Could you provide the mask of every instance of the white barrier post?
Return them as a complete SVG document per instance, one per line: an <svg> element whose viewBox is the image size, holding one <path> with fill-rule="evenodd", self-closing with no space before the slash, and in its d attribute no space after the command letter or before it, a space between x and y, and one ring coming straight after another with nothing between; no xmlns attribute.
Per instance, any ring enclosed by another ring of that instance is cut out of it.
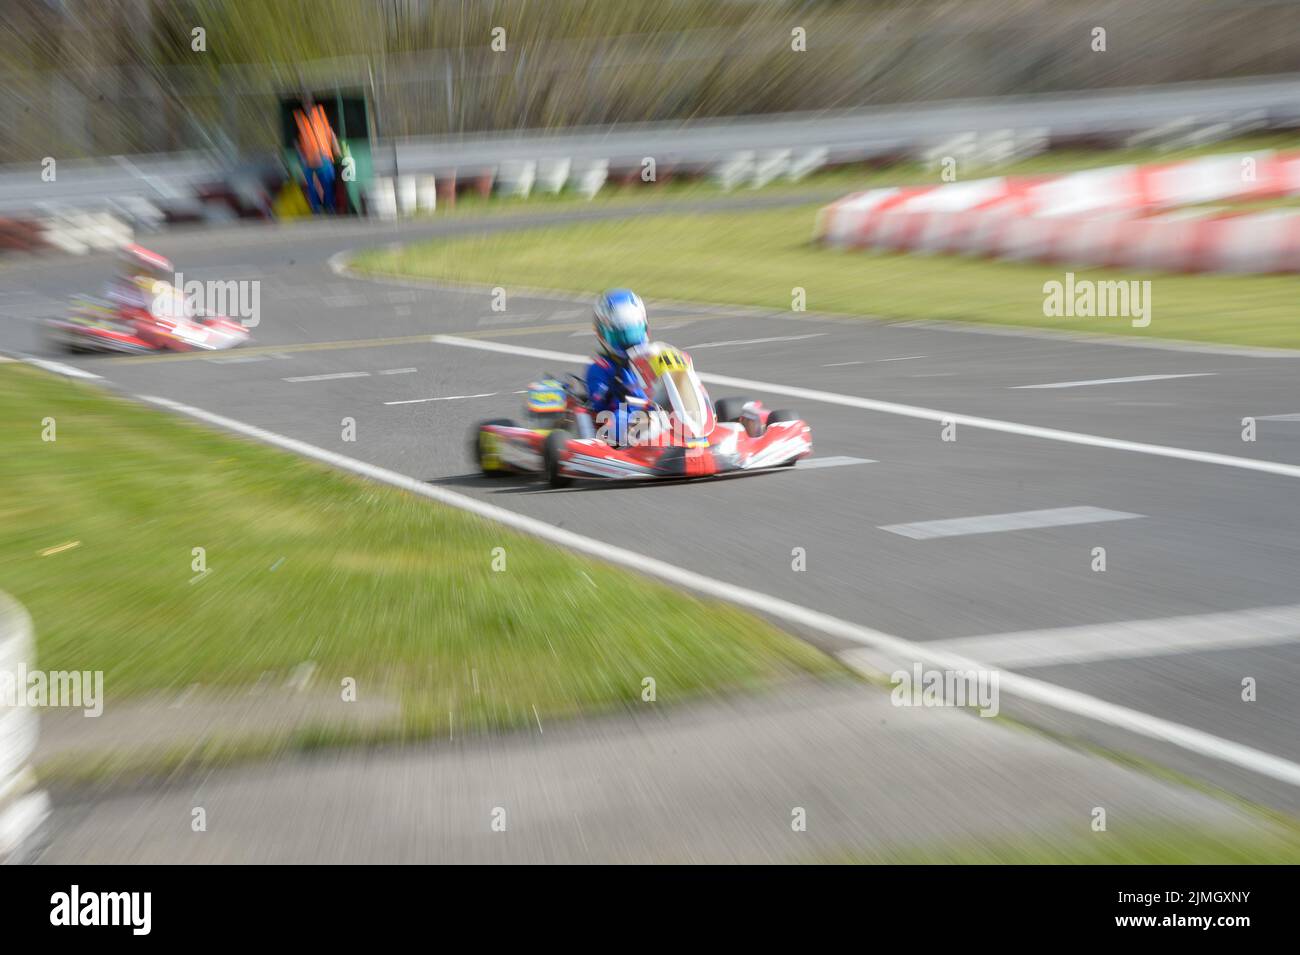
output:
<svg viewBox="0 0 1300 955"><path fill-rule="evenodd" d="M418 192L416 177L407 175L397 177L396 188L397 209L400 216L408 216L414 214L417 206Z"/></svg>
<svg viewBox="0 0 1300 955"><path fill-rule="evenodd" d="M799 181L826 164L829 157L829 151L825 148L818 148L804 153L791 161L786 173L787 181Z"/></svg>
<svg viewBox="0 0 1300 955"><path fill-rule="evenodd" d="M603 159L587 161L578 171L573 173L577 191L587 199L593 198L605 184L608 176L609 162Z"/></svg>
<svg viewBox="0 0 1300 955"><path fill-rule="evenodd" d="M31 620L23 607L7 595L0 591L0 861L14 858L40 827L48 814L49 802L44 792L36 790L34 776L28 764L37 740L37 713L25 705L26 680L21 676L34 665L34 646Z"/></svg>
<svg viewBox="0 0 1300 955"><path fill-rule="evenodd" d="M753 168L750 183L751 188L757 189L761 188L778 177L787 173L791 163L791 150L785 149L761 155L756 162Z"/></svg>
<svg viewBox="0 0 1300 955"><path fill-rule="evenodd" d="M495 186L499 193L508 196L527 198L531 192L537 175L537 162L529 160L506 160L499 165Z"/></svg>
<svg viewBox="0 0 1300 955"><path fill-rule="evenodd" d="M391 178L386 177L374 179L367 193L367 215L381 219L389 220L397 218L397 201L394 183Z"/></svg>
<svg viewBox="0 0 1300 955"><path fill-rule="evenodd" d="M417 177L417 211L422 213L435 211L437 203L437 185L435 176L431 175Z"/></svg>
<svg viewBox="0 0 1300 955"><path fill-rule="evenodd" d="M572 161L568 158L538 160L536 176L537 181L536 188L546 194L557 194L562 191L570 176Z"/></svg>
<svg viewBox="0 0 1300 955"><path fill-rule="evenodd" d="M743 151L735 154L715 167L712 174L713 181L726 192L733 189L743 181L752 177L755 166L755 155L753 151Z"/></svg>

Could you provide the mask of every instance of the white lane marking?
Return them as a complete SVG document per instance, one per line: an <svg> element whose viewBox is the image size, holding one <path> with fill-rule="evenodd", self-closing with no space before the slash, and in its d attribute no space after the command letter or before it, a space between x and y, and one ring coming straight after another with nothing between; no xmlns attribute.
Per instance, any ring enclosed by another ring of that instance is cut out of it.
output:
<svg viewBox="0 0 1300 955"><path fill-rule="evenodd" d="M252 363L268 360L271 356L267 355L251 355L241 356L237 355L233 356L210 357L203 359L206 363L229 364Z"/></svg>
<svg viewBox="0 0 1300 955"><path fill-rule="evenodd" d="M1300 422L1300 413L1291 413L1287 414L1282 414L1258 417L1258 420L1265 421L1294 422Z"/></svg>
<svg viewBox="0 0 1300 955"><path fill-rule="evenodd" d="M363 377L367 377L371 374L368 372L342 372L326 374L303 376L281 378L282 381L294 383L332 380Z"/></svg>
<svg viewBox="0 0 1300 955"><path fill-rule="evenodd" d="M888 322L891 327L985 335L1038 339L1068 344L1101 345L1253 358L1300 358L1300 349L1273 348L1241 345L1203 343L1184 340L1092 333L1083 333L1061 329L1024 327L959 322L929 319Z"/></svg>
<svg viewBox="0 0 1300 955"><path fill-rule="evenodd" d="M459 400L488 397L497 395L498 393L488 393L435 397L384 402L385 405L401 405L439 401Z"/></svg>
<svg viewBox="0 0 1300 955"><path fill-rule="evenodd" d="M377 373L380 375L394 375L412 373L416 373L419 369L412 367L402 368L382 370Z"/></svg>
<svg viewBox="0 0 1300 955"><path fill-rule="evenodd" d="M848 361L846 362L841 362L825 364L821 367L840 367L856 365L861 365L865 363L864 361Z"/></svg>
<svg viewBox="0 0 1300 955"><path fill-rule="evenodd" d="M799 387L775 384L715 374L700 374L704 382L785 395L808 400L919 419L945 424L949 422L963 426L1079 445L1242 469L1300 479L1300 465L1291 464L1126 440L983 417L945 412L941 410ZM487 341L472 340L448 335L433 335L431 342L551 360L586 363L589 359L584 356Z"/></svg>
<svg viewBox="0 0 1300 955"><path fill-rule="evenodd" d="M59 362L29 357L25 357L21 359L27 363L51 372L68 377L87 379L100 379L100 376L68 364Z"/></svg>
<svg viewBox="0 0 1300 955"><path fill-rule="evenodd" d="M141 395L139 399L471 513L584 554L790 623L855 642L880 653L919 661L939 669L964 670L992 669L974 660L853 623L764 593L721 581L640 553L570 531L504 508L248 424L164 398ZM1155 716L1038 679L1002 669L999 686L1014 695L1181 747L1300 787L1300 763Z"/></svg>
<svg viewBox="0 0 1300 955"><path fill-rule="evenodd" d="M803 459L795 462L795 468L800 470L826 468L859 464L876 463L875 459L869 459L847 456L830 456Z"/></svg>
<svg viewBox="0 0 1300 955"><path fill-rule="evenodd" d="M924 540L948 537L1064 526L1139 518L1143 515L1088 506L1067 507L975 516L880 526L880 530L917 540Z"/></svg>
<svg viewBox="0 0 1300 955"><path fill-rule="evenodd" d="M730 346L737 346L757 344L797 341L817 337L822 337L828 333L814 333L810 334L787 336L779 336L742 340L732 340L708 342L686 346L682 346L684 350L690 351L695 349Z"/></svg>
<svg viewBox="0 0 1300 955"><path fill-rule="evenodd" d="M1112 384L1144 382L1184 378L1213 376L1218 373L1188 373L1184 374L1159 374L1101 379L1072 381L1016 386L1011 386L1013 390L1052 389L1058 389Z"/></svg>
<svg viewBox="0 0 1300 955"><path fill-rule="evenodd" d="M1300 604L1235 611L1128 621L977 636L938 641L928 644L944 650L986 660L994 664L1028 667L1114 659L1124 659L1285 643L1300 640Z"/></svg>
<svg viewBox="0 0 1300 955"><path fill-rule="evenodd" d="M878 362L887 362L911 360L926 358L926 355L913 355L911 356L904 356L887 358L877 359Z"/></svg>

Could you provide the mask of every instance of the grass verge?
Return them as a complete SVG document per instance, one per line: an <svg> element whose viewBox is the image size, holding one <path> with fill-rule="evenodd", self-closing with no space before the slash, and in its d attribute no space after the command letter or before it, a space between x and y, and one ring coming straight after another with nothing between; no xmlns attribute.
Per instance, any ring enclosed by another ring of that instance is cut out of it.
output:
<svg viewBox="0 0 1300 955"><path fill-rule="evenodd" d="M2 364L0 388L0 586L27 606L35 623L41 670L104 670L107 715L137 694L202 685L205 690L281 686L305 661L314 664L314 684L338 694L344 677L356 679L358 697L387 696L401 702L400 737L510 727L593 709L642 706L642 680L654 678L659 705L714 691L750 688L794 674L838 670L828 658L749 615L719 603L702 601L396 490L364 482L277 450L223 435L19 364ZM198 575L193 549L201 546L208 574ZM494 556L504 559L504 571L493 571Z"/></svg>
<svg viewBox="0 0 1300 955"><path fill-rule="evenodd" d="M358 270L447 281L569 290L594 294L601 287L628 285L651 298L721 303L789 310L794 288L806 289L808 310L893 320L931 319L1045 328L1068 331L1284 348L1300 348L1300 322L1295 318L1293 277L1178 275L1089 268L1072 268L1078 279L1150 281L1151 325L1136 329L1127 317L1067 318L1044 316L1044 283L1064 280L1065 267L946 256L901 255L824 249L810 243L818 203L766 210L695 213L674 212L668 203L663 214L459 238L365 251L353 261ZM1093 164L1123 161L1126 153L1095 160ZM878 183L862 180L844 190Z"/></svg>
<svg viewBox="0 0 1300 955"><path fill-rule="evenodd" d="M1191 865L1296 864L1300 859L1300 835L1292 828L1278 826L1267 834L1190 832L1185 829L1141 827L1134 831L1085 832L1074 838L960 843L928 849L903 849L893 852L863 854L855 853L814 861L844 863L967 864L979 865L998 864L1035 865L1054 864L1085 865Z"/></svg>

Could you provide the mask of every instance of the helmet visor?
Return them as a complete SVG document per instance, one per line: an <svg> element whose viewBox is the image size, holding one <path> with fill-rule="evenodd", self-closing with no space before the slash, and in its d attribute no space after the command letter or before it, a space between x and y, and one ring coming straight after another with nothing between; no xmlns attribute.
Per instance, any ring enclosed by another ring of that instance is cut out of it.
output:
<svg viewBox="0 0 1300 955"><path fill-rule="evenodd" d="M605 339L612 346L622 350L646 342L646 324L640 320L621 325L612 325L605 328Z"/></svg>

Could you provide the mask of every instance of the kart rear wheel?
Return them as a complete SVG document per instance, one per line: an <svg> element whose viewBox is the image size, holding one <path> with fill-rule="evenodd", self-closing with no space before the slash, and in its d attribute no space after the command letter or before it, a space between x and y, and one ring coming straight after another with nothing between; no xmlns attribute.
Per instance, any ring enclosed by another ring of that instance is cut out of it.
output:
<svg viewBox="0 0 1300 955"><path fill-rule="evenodd" d="M787 409L778 409L770 412L766 421L766 425L770 427L773 424L800 420L799 415L795 411ZM792 458L784 462L779 466L786 467L793 467L797 459Z"/></svg>
<svg viewBox="0 0 1300 955"><path fill-rule="evenodd" d="M489 467L485 465L485 459L482 427L490 426L517 427L516 423L511 419L491 419L480 423L473 428L470 440L470 454L472 459L482 475L488 477L497 477L509 472L499 467Z"/></svg>
<svg viewBox="0 0 1300 955"><path fill-rule="evenodd" d="M724 422L738 422L746 404L754 399L746 397L729 397L718 399L715 403L715 416L717 421Z"/></svg>
<svg viewBox="0 0 1300 955"><path fill-rule="evenodd" d="M561 454L567 443L573 436L565 430L553 430L546 437L543 450L544 472L549 485L554 488L568 487L572 482L572 478L564 475L560 472Z"/></svg>

